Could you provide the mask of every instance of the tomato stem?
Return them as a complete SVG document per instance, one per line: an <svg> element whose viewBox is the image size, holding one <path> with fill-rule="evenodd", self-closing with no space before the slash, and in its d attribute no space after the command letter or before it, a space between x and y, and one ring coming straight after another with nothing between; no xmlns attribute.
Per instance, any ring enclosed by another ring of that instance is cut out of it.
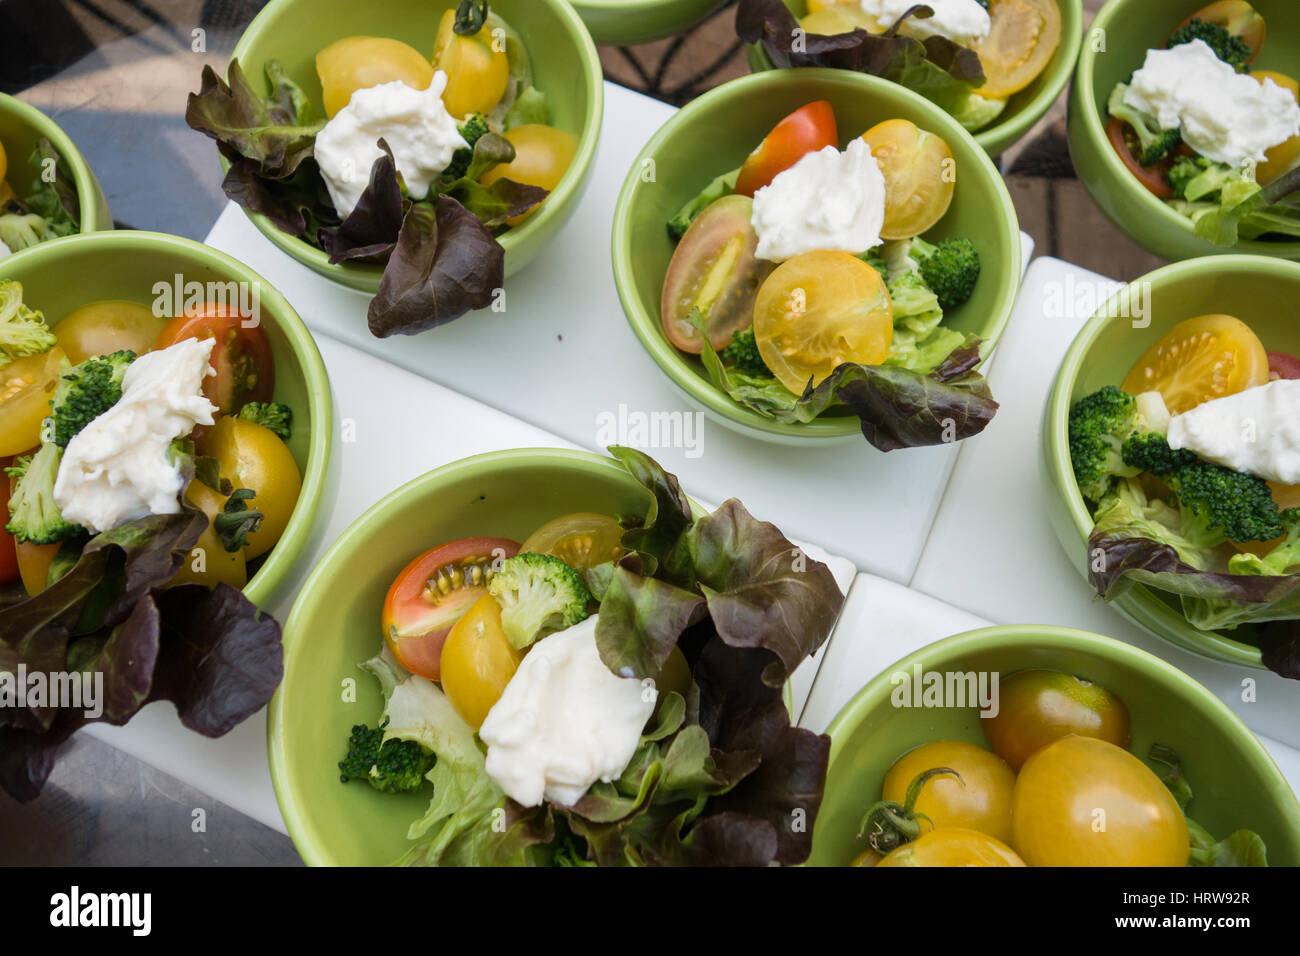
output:
<svg viewBox="0 0 1300 956"><path fill-rule="evenodd" d="M857 839L866 838L869 845L878 853L885 855L900 846L916 839L922 834L921 821L929 822L933 829L933 821L927 814L915 812L915 806L925 785L930 779L940 776L952 776L964 787L964 781L956 771L946 766L929 769L917 775L908 786L903 804L881 800L868 809L860 824Z"/></svg>

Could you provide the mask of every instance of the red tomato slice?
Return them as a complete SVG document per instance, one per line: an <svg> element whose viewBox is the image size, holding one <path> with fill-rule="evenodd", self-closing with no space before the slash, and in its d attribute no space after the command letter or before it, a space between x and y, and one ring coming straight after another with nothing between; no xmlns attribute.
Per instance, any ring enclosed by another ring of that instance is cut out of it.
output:
<svg viewBox="0 0 1300 956"><path fill-rule="evenodd" d="M435 547L413 559L391 584L383 606L382 625L385 642L398 661L410 672L432 680L440 680L440 662L443 643L456 621L486 592L486 571L495 561L514 556L520 545L511 539L482 537L458 540Z"/></svg>
<svg viewBox="0 0 1300 956"><path fill-rule="evenodd" d="M1107 125L1106 131L1112 147L1131 172L1146 189L1159 198L1166 199L1173 197L1173 191L1165 179L1166 163L1162 163L1144 167L1134 157L1125 139L1124 133L1127 123L1112 116Z"/></svg>
<svg viewBox="0 0 1300 956"><path fill-rule="evenodd" d="M236 310L219 303L207 303L171 320L159 335L154 349L163 349L186 339L218 339L210 360L217 374L204 382L204 394L225 414L235 414L247 402L269 402L274 392L274 360L269 340L260 325L249 325L249 319Z"/></svg>
<svg viewBox="0 0 1300 956"><path fill-rule="evenodd" d="M838 146L837 124L831 104L827 101L815 101L795 111L780 122L746 160L738 177L735 189L736 194L752 197L757 190L769 184L776 175L792 166L807 153L829 146Z"/></svg>
<svg viewBox="0 0 1300 956"><path fill-rule="evenodd" d="M1285 353L1268 352L1269 381L1284 380L1295 380L1300 379L1300 359Z"/></svg>
<svg viewBox="0 0 1300 956"><path fill-rule="evenodd" d="M17 548L15 539L4 527L10 519L7 503L10 487L9 480L0 480L0 490L4 495L4 501L0 503L0 585L7 585L19 580L20 576L17 555ZM12 465L13 458L1 458L0 463L0 479L3 479L3 469Z"/></svg>

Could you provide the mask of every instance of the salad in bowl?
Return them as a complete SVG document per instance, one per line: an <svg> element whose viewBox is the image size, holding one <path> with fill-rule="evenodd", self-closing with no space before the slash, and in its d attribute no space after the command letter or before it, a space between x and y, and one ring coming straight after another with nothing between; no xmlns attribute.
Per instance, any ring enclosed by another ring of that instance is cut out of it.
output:
<svg viewBox="0 0 1300 956"><path fill-rule="evenodd" d="M733 499L707 515L690 503L674 478L641 452L614 446L611 458L546 450L497 453L456 463L408 484L357 521L309 580L286 628L291 668L270 712L272 774L291 834L307 862L427 865L661 865L798 863L807 856L824 778L827 738L793 727L782 688L791 672L827 639L844 599L830 571ZM368 562L362 575L347 572L360 556L399 540L420 545ZM341 685L346 693L317 696L313 687ZM346 620L326 620L343 599ZM300 641L310 666L293 650Z"/></svg>
<svg viewBox="0 0 1300 956"><path fill-rule="evenodd" d="M278 0L261 13L234 53L225 80L206 67L199 92L190 95L186 112L188 125L216 141L226 170L223 189L279 247L328 277L374 294L368 309L369 330L378 337L418 333L498 302L507 272L523 265L567 215L593 154L601 93L585 65L595 55L572 10L554 0L540 0L536 5L479 0L423 5L391 0L386 6L410 23L400 36L370 35L382 17L366 15L357 5ZM498 5L545 29L528 38L498 10ZM558 39L580 44L567 64L553 62L567 51L536 45ZM552 83L540 80L543 65Z"/></svg>

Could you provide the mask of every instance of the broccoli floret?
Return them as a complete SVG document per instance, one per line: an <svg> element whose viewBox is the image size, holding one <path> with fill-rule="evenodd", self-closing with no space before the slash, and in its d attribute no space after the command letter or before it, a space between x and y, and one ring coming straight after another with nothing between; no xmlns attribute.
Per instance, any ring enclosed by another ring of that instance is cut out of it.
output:
<svg viewBox="0 0 1300 956"><path fill-rule="evenodd" d="M363 725L353 725L349 739L347 755L339 764L341 782L364 779L378 791L388 793L413 792L422 786L426 775L436 762L436 757L414 740L384 739L385 724L373 729Z"/></svg>
<svg viewBox="0 0 1300 956"><path fill-rule="evenodd" d="M1186 198L1189 185L1210 167L1211 161L1202 156L1179 156L1164 176L1166 181L1173 191L1175 196L1181 198Z"/></svg>
<svg viewBox="0 0 1300 956"><path fill-rule="evenodd" d="M1095 515L1095 533L1128 537L1139 537L1172 547L1183 562L1199 570L1206 570L1208 566L1207 556L1200 545L1188 540L1181 532L1182 519L1179 512L1158 499L1149 499L1136 478L1117 481L1098 506Z"/></svg>
<svg viewBox="0 0 1300 956"><path fill-rule="evenodd" d="M943 311L947 312L964 304L973 293L981 271L979 254L972 242L966 238L946 239L935 245L916 237L910 243L907 254L916 264L917 270L928 288L934 292Z"/></svg>
<svg viewBox="0 0 1300 956"><path fill-rule="evenodd" d="M882 252L883 247L880 246L855 256L871 266L879 272L881 276L887 280L889 276L889 271L888 264Z"/></svg>
<svg viewBox="0 0 1300 956"><path fill-rule="evenodd" d="M1279 511L1267 482L1260 478L1203 461L1190 451L1172 449L1164 436L1153 433L1137 433L1124 442L1122 456L1125 464L1160 478L1177 494L1182 520L1182 535L1199 547L1212 549L1228 541L1241 543L1272 540L1283 533Z"/></svg>
<svg viewBox="0 0 1300 956"><path fill-rule="evenodd" d="M1181 130L1176 128L1167 130L1161 128L1155 118L1125 103L1124 98L1129 86L1122 83L1116 86L1109 99L1108 110L1110 115L1128 124L1137 139L1137 149L1134 154L1139 163L1144 166L1155 164L1165 159L1182 141Z"/></svg>
<svg viewBox="0 0 1300 956"><path fill-rule="evenodd" d="M556 557L525 552L505 560L488 585L489 591L501 606L502 625L507 637L516 648L522 649L545 635L573 626L586 618L591 595L576 571Z"/></svg>
<svg viewBox="0 0 1300 956"><path fill-rule="evenodd" d="M726 364L743 373L757 377L774 378L773 374L763 360L757 345L754 332L752 328L733 333L733 341L719 352L719 358Z"/></svg>
<svg viewBox="0 0 1300 956"><path fill-rule="evenodd" d="M0 369L6 366L16 359L46 352L57 343L57 336L47 328L42 313L29 309L22 301L22 286L18 281L0 281Z"/></svg>
<svg viewBox="0 0 1300 956"><path fill-rule="evenodd" d="M135 354L129 351L119 351L103 357L87 359L62 375L53 399L53 431L51 439L57 446L66 447L69 441L92 421L119 401L122 394L122 380Z"/></svg>
<svg viewBox="0 0 1300 956"><path fill-rule="evenodd" d="M1230 573L1278 576L1300 571L1300 508L1292 508L1282 512L1279 516L1285 538L1264 557L1249 553L1234 555L1229 562Z"/></svg>
<svg viewBox="0 0 1300 956"><path fill-rule="evenodd" d="M458 127L461 136L469 146L454 151L450 164L442 175L446 182L452 182L466 175L473 159L475 145L481 137L491 131L486 116L481 113L471 113Z"/></svg>
<svg viewBox="0 0 1300 956"><path fill-rule="evenodd" d="M1245 72L1253 53L1250 47L1242 37L1232 34L1222 25L1195 18L1175 32L1167 41L1166 48L1170 49L1199 39L1206 43L1218 58L1229 64L1238 72Z"/></svg>
<svg viewBox="0 0 1300 956"><path fill-rule="evenodd" d="M246 403L237 414L239 418L256 423L270 430L283 440L287 441L292 435L292 410L286 405L276 402L268 403Z"/></svg>
<svg viewBox="0 0 1300 956"><path fill-rule="evenodd" d="M1136 399L1113 385L1106 387L1081 399L1072 407L1068 420L1069 450L1074 473L1081 492L1088 499L1097 503L1108 493L1115 478L1134 477L1140 473L1140 469L1126 465L1122 457L1123 442L1133 433L1137 416Z"/></svg>
<svg viewBox="0 0 1300 956"><path fill-rule="evenodd" d="M6 473L17 480L13 493L8 502L10 519L5 528L19 541L38 545L55 543L80 535L84 529L65 521L54 499L54 487L63 453L63 448L46 442L33 456L18 459L13 467L5 469Z"/></svg>
<svg viewBox="0 0 1300 956"><path fill-rule="evenodd" d="M1212 161L1202 156L1189 157L1179 156L1164 176L1177 198L1193 202L1210 202L1218 205L1222 200L1222 192L1229 183L1245 181L1257 189L1252 173L1242 168Z"/></svg>

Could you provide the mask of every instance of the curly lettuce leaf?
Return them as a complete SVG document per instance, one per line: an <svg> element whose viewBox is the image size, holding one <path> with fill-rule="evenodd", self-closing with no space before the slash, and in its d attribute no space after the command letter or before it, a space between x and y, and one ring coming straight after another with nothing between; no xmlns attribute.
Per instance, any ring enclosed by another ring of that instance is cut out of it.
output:
<svg viewBox="0 0 1300 956"><path fill-rule="evenodd" d="M73 175L68 165L46 138L41 137L28 162L35 173L31 190L23 199L23 204L29 211L45 219L45 232L52 237L60 237L74 234L79 230L81 215L80 203Z"/></svg>

